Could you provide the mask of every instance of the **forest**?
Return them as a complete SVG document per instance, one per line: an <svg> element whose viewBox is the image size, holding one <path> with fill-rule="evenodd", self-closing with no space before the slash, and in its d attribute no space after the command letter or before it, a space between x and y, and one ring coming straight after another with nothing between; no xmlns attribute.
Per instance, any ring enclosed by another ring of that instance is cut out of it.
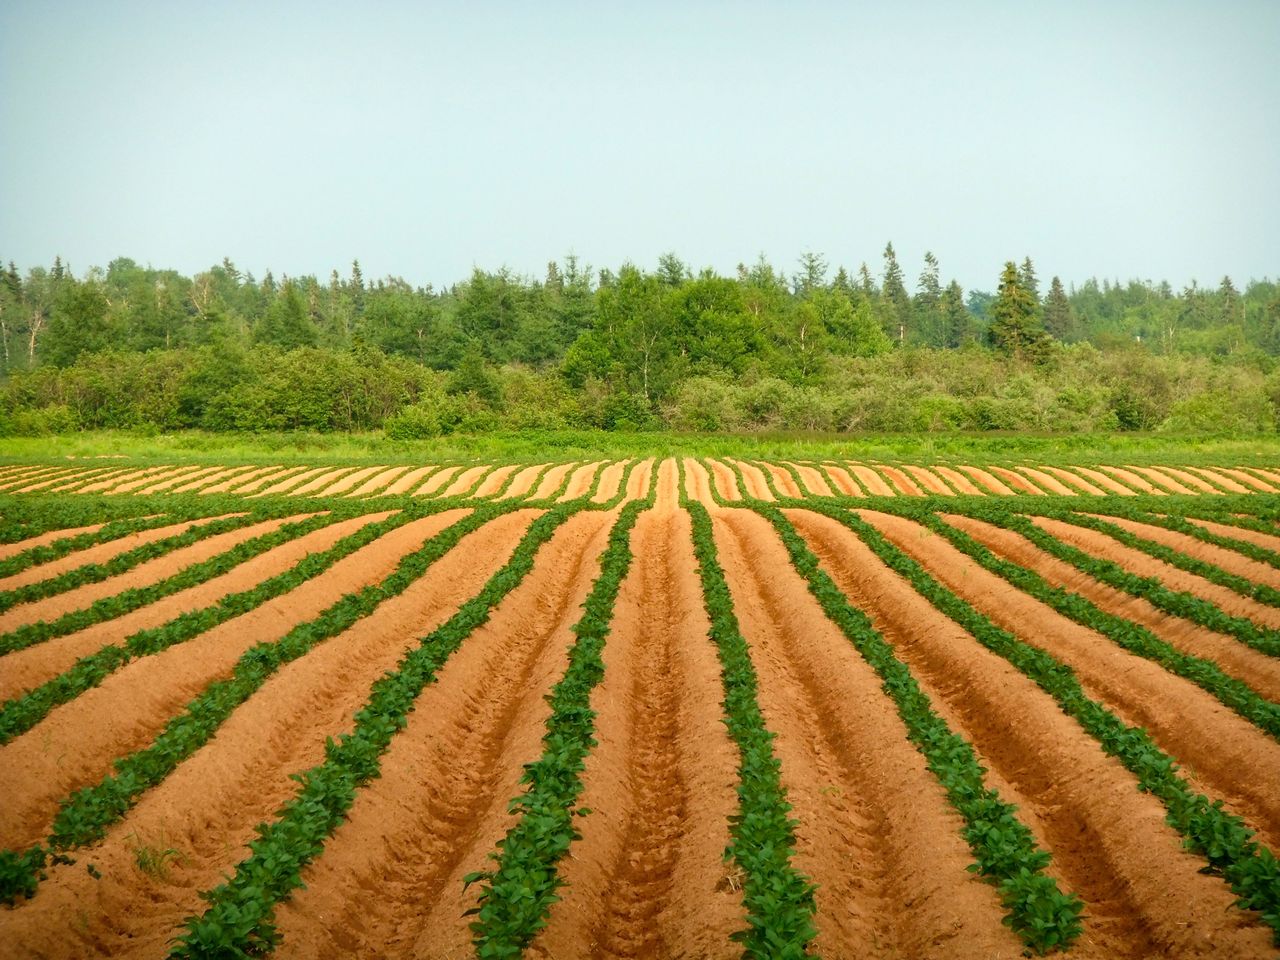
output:
<svg viewBox="0 0 1280 960"><path fill-rule="evenodd" d="M357 260L346 275L255 277L228 260L190 277L120 258L77 275L59 259L50 267L0 269L0 435L37 436L89 429L161 431L382 431L395 440L528 429L871 432L1010 431L1093 433L1124 431L1217 434L1275 433L1280 402L1280 284L1264 279L1238 286L1229 276L1212 286L1093 279L1067 288L1056 275L1044 283L1030 257L993 272L993 293L944 281L937 258L928 253L913 283L888 243L877 269L833 267L820 254L804 253L789 272L760 259L728 276L693 269L674 254L663 255L654 268L593 269L574 255L548 264L543 278L480 269L446 289L413 286L398 277L366 280Z"/></svg>

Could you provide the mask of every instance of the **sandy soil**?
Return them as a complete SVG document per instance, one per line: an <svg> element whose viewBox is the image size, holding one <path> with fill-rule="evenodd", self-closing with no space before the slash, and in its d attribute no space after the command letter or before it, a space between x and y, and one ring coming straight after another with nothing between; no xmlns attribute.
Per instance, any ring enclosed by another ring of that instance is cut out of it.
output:
<svg viewBox="0 0 1280 960"><path fill-rule="evenodd" d="M1136 789L1136 779L1063 713L1052 699L1006 661L992 653L917 594L908 582L884 566L856 535L833 520L803 511L787 513L850 601L865 612L911 670L938 713L971 741L988 773L988 783L1018 807L1018 815L1054 857L1051 871L1085 900L1085 934L1066 956L1122 957L1177 956L1268 956L1267 933L1245 914L1231 907L1231 892L1221 880L1199 873L1203 860L1183 850L1180 837L1165 824L1162 804Z"/></svg>
<svg viewBox="0 0 1280 960"><path fill-rule="evenodd" d="M1086 690L1129 723L1145 728L1159 746L1185 766L1200 788L1227 801L1228 807L1241 813L1272 846L1280 836L1280 744L1195 685L1117 647L1102 636L1062 616L983 569L938 536L907 520L864 510L863 515L946 586L1005 629L1071 666ZM1247 779L1239 776L1242 769L1251 771Z"/></svg>
<svg viewBox="0 0 1280 960"><path fill-rule="evenodd" d="M905 728L871 668L825 616L790 563L780 541L764 519L744 511L723 510L715 518L716 541L742 629L759 676L759 700L781 764L781 777L798 822L795 866L817 884L816 953L824 956L1017 957L1022 946L1001 922L1002 910L994 890L965 869L973 859L959 832L961 822L919 754L906 739Z"/></svg>
<svg viewBox="0 0 1280 960"><path fill-rule="evenodd" d="M370 685L395 664L404 652L478 590L491 570L506 560L517 538L510 536L453 552L454 563L440 562L401 595L385 602L372 614L279 671L226 721L215 737L158 786L148 791L90 856L103 877L97 881L80 866L54 869L35 897L6 915L7 944L27 956L76 953L81 956L154 957L162 954L172 931L188 916L203 909L198 893L213 886L245 855L255 827L295 794L297 784L288 775L322 762L326 738L350 729L352 714L366 701ZM140 876L137 862L140 845L176 851L162 874ZM475 556L486 557L486 564L475 564Z"/></svg>
<svg viewBox="0 0 1280 960"><path fill-rule="evenodd" d="M307 888L279 907L278 921L286 943L282 957L437 957L470 956L467 910L478 890L463 890L462 876L485 866L487 856L512 823L507 801L519 794L522 765L538 757L549 707L542 698L564 672L575 623L597 569L614 515L594 512L579 514L565 523L541 549L535 570L495 610L490 620L463 643L422 695L406 729L394 739L382 765L383 775L361 791L346 823L333 834L322 856L303 873ZM352 890L376 891L376 896L352 898Z"/></svg>

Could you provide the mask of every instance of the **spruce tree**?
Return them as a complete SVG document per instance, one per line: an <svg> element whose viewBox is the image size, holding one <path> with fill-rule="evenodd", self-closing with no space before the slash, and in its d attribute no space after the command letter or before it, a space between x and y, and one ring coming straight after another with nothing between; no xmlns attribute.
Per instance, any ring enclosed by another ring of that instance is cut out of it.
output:
<svg viewBox="0 0 1280 960"><path fill-rule="evenodd" d="M1044 304L1043 315L1045 329L1052 336L1061 341L1068 342L1077 338L1077 321L1073 310L1059 277L1056 275L1052 277L1050 289Z"/></svg>
<svg viewBox="0 0 1280 960"><path fill-rule="evenodd" d="M1019 281L1022 287L1038 305L1040 301L1037 276L1031 258L1027 256L1018 270Z"/></svg>
<svg viewBox="0 0 1280 960"><path fill-rule="evenodd" d="M1007 261L1002 273L998 294L991 307L992 322L989 333L993 347L1019 359L1036 359L1040 355L1045 335L1037 320L1037 304L1030 292L1023 286L1019 270L1013 261Z"/></svg>
<svg viewBox="0 0 1280 960"><path fill-rule="evenodd" d="M888 242L884 251L884 274L881 290L883 299L888 307L887 316L891 329L886 331L891 338L901 343L906 339L906 330L910 309L910 299L903 281L903 274L891 242Z"/></svg>

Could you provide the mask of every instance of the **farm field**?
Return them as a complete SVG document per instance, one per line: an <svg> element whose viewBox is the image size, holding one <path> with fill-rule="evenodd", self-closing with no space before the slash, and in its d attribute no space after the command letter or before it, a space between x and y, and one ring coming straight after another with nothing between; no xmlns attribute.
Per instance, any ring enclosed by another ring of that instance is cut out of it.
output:
<svg viewBox="0 0 1280 960"><path fill-rule="evenodd" d="M478 460L360 464L37 461L0 465L0 957L31 957L887 957L1273 957L1280 953L1280 468L1244 463L812 460L685 456L519 463Z"/></svg>

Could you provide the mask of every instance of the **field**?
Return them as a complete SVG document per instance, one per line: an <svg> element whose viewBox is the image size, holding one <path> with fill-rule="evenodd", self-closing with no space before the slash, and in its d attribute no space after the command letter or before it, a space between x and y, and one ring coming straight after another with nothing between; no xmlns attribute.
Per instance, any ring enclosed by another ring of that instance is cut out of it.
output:
<svg viewBox="0 0 1280 960"><path fill-rule="evenodd" d="M86 957L806 957L1276 957L1280 945L1280 598L1280 469L1249 459L1087 462L752 458L723 455L505 463L494 460L224 463L119 459L32 460L0 466L0 892L0 957Z"/></svg>

